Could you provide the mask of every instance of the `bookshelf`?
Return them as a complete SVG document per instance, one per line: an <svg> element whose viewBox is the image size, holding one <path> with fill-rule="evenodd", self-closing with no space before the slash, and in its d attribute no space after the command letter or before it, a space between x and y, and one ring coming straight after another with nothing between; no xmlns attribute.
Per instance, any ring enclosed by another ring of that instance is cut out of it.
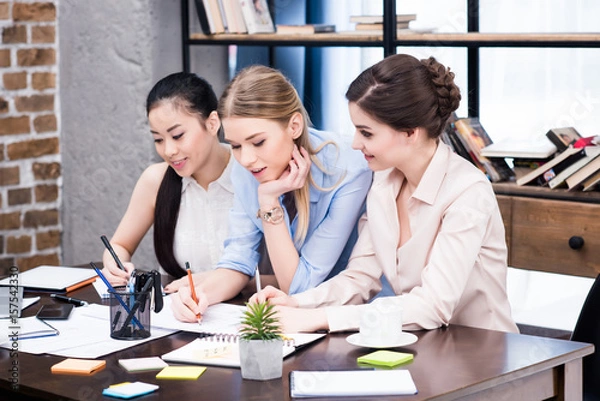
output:
<svg viewBox="0 0 600 401"><path fill-rule="evenodd" d="M518 268L590 277L595 277L600 271L600 259L596 250L600 248L600 192L574 193L561 190L533 187L519 187L514 184L493 183L504 219L509 250L509 265ZM310 35L250 34L230 34L206 35L190 32L190 17L197 18L190 13L189 0L181 0L183 67L185 71L190 71L190 47L198 45L244 45L326 47L382 47L385 56L395 54L399 46L460 47L467 49L467 65L468 107L470 117L479 117L480 106L479 91L479 49L495 47L520 48L600 48L600 33L479 33L479 0L467 0L467 33L418 33L396 36L396 0L383 0L383 32L379 35L340 33ZM575 249L568 243L572 237L582 237L585 245Z"/></svg>

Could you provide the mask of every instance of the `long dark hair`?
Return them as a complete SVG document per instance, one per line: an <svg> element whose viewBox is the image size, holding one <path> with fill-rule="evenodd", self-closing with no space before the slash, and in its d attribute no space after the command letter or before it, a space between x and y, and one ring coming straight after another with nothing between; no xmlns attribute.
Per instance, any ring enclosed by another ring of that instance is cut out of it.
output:
<svg viewBox="0 0 600 401"><path fill-rule="evenodd" d="M217 110L217 98L210 84L204 79L192 73L181 72L170 75L158 81L149 93L146 102L147 115L155 108L168 102L178 109L198 117L203 126L211 112ZM158 262L167 273L178 278L183 277L186 273L182 266L176 261L173 248L175 232L181 201L182 178L169 166L166 171L157 194L154 217L154 248Z"/></svg>
<svg viewBox="0 0 600 401"><path fill-rule="evenodd" d="M347 100L355 103L364 111L380 122L385 124L399 131L421 127L426 129L430 138L437 138L440 134L452 112L458 108L461 97L460 91L454 82L454 73L432 57L423 60L419 60L412 56L403 54L389 56L361 73L351 84L346 93Z"/></svg>

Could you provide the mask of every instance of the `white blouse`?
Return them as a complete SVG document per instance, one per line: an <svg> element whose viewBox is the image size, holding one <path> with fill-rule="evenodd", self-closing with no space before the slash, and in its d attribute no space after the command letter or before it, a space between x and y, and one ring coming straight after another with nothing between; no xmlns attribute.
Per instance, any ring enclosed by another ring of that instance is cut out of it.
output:
<svg viewBox="0 0 600 401"><path fill-rule="evenodd" d="M191 177L182 177L182 193L179 214L175 232L174 245L174 255L181 267L185 269L185 262L189 262L193 273L215 269L224 248L223 244L228 235L228 219L229 211L232 207L234 190L231 181L231 174L232 166L235 161L231 155L229 162L222 174L218 179L210 183L207 191Z"/></svg>

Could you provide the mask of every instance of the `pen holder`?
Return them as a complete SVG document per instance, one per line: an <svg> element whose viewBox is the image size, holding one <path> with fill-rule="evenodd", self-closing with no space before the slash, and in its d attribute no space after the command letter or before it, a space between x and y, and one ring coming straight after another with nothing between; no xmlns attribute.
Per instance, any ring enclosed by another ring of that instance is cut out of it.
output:
<svg viewBox="0 0 600 401"><path fill-rule="evenodd" d="M115 339L124 340L137 340L146 338L151 335L150 328L151 290L144 292L129 292L123 287L119 287L109 291L110 307L110 336Z"/></svg>

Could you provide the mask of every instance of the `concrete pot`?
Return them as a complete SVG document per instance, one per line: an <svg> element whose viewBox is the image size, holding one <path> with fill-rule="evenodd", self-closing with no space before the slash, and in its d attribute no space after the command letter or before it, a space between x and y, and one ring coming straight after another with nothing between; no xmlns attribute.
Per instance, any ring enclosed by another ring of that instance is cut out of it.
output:
<svg viewBox="0 0 600 401"><path fill-rule="evenodd" d="M283 352L283 341L279 339L277 340L239 340L240 362L242 378L252 380L261 380L261 381L274 379L282 377Z"/></svg>

